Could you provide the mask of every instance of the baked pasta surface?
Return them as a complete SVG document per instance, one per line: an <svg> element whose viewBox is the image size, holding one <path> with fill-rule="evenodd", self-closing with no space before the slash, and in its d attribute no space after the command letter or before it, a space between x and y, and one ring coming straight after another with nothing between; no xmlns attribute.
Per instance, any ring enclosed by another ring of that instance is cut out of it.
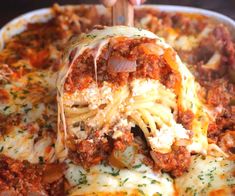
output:
<svg viewBox="0 0 235 196"><path fill-rule="evenodd" d="M101 59L97 59L97 71L94 65L87 67L94 60L92 50L84 50L80 58L75 58L76 50L71 54L69 60L76 59L75 64L84 64L83 71L74 69L68 76L63 87L64 111L58 111L65 116L67 138L63 127L57 134L57 122L56 79L59 71L63 67L62 54L71 36L90 31L96 24L109 25L109 13L102 15L98 13L95 7L72 7L62 8L54 5L53 10L54 18L45 23L29 24L26 30L7 41L0 55L0 148L1 154L0 163L0 193L21 194L38 193L44 195L104 195L108 194L121 195L171 195L179 193L181 195L208 195L212 192L222 195L233 194L233 162L219 156L224 155L233 159L234 137L234 86L233 82L234 54L234 43L226 27L205 17L178 13L174 14L142 9L136 11L135 25L140 28L147 29L160 36L176 50L186 67L178 60L173 49L166 47L162 40L152 34L145 35L143 30L136 30L135 35L128 36L124 33L122 37L114 37L105 44L111 45L112 51L105 45L100 50ZM126 66L125 71L131 72L135 68L135 74L122 74L116 67L117 57ZM100 68L111 53L110 68L116 74L110 74ZM215 157L207 156L205 160L195 159L192 153L206 154L207 148ZM206 175L211 170L203 167L206 163L217 169L211 172L214 180ZM89 33L85 40L92 42L96 38ZM108 123L99 111L104 111L109 116ZM190 177L196 178L198 185L191 185ZM109 136L101 140L100 130ZM86 137L90 137L96 141L92 145ZM221 171L226 171L228 175L221 178ZM205 176L198 179L200 169ZM176 178L174 188L172 176L182 176ZM195 174L193 167L199 168ZM97 132L93 127L100 127ZM105 130L104 123L109 125ZM187 88L191 90L183 93ZM205 106L207 110L200 110ZM90 127L83 127L88 123ZM161 137L167 139L156 140ZM62 159L64 163L57 163ZM179 65L185 69L180 70ZM79 104L74 104L75 99Z"/></svg>

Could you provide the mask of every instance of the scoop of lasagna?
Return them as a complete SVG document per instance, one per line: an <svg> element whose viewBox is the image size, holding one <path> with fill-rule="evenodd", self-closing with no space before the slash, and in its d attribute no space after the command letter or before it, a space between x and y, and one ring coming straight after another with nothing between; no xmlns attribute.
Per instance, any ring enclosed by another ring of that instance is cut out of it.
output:
<svg viewBox="0 0 235 196"><path fill-rule="evenodd" d="M173 49L153 33L140 29L129 27L119 26L117 27L105 27L101 29L96 29L87 34L83 34L79 37L73 38L64 59L64 67L60 70L57 83L58 93L58 136L56 146L57 156L62 159L68 157L75 163L85 168L89 168L104 161L113 166L120 168L128 168L133 167L135 156L141 154L146 158L142 160L156 170L169 172L174 176L179 176L188 169L190 162L190 153L206 153L207 147L207 134L208 116L197 94L199 87L191 73L181 61Z"/></svg>

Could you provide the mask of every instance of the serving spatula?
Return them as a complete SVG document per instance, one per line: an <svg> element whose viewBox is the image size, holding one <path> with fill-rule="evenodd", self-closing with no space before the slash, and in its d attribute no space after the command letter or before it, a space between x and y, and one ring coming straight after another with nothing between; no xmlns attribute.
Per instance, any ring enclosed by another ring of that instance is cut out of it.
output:
<svg viewBox="0 0 235 196"><path fill-rule="evenodd" d="M127 0L117 0L113 7L112 8L112 19L113 25L118 25L133 26L134 24L134 8L132 4Z"/></svg>

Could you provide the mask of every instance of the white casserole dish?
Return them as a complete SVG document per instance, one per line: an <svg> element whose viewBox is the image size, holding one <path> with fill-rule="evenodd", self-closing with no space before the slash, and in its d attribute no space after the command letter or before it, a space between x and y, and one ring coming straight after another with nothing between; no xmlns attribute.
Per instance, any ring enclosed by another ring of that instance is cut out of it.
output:
<svg viewBox="0 0 235 196"><path fill-rule="evenodd" d="M52 18L53 14L50 8L45 8L43 9L35 10L20 16L14 19L8 23L4 26L2 28L0 31L0 50L4 47L4 43L8 40L13 36L20 33L21 32L25 29L28 23L45 22ZM235 40L235 21L224 15L214 12L202 9L194 8L179 6L154 5L144 5L139 8L148 8L155 9L167 12L176 12L191 13L195 13L207 16L227 25L233 34ZM102 6L97 6L99 11L99 12L104 13L106 9Z"/></svg>
<svg viewBox="0 0 235 196"><path fill-rule="evenodd" d="M15 35L18 34L23 31L28 23L45 22L49 20L49 19L53 17L53 14L50 8L42 8L44 9L40 9L29 12L18 17L12 20L1 28L0 33L0 50L4 47L4 43L10 38ZM235 21L232 19L222 14L216 12L198 8L182 6L168 5L143 5L141 6L136 9L143 8L147 8L156 9L167 12L176 12L191 13L195 13L207 16L227 25L231 32L235 40ZM101 5L97 5L97 7L100 13L104 13L105 12L105 8Z"/></svg>

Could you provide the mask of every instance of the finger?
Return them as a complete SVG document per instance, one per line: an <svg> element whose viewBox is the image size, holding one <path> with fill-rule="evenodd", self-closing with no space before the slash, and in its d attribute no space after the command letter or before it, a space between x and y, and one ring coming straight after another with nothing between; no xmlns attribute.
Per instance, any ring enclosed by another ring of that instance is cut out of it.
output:
<svg viewBox="0 0 235 196"><path fill-rule="evenodd" d="M144 0L129 0L129 2L133 5L140 5L146 1Z"/></svg>
<svg viewBox="0 0 235 196"><path fill-rule="evenodd" d="M101 0L101 3L106 7L111 7L115 4L117 0Z"/></svg>

